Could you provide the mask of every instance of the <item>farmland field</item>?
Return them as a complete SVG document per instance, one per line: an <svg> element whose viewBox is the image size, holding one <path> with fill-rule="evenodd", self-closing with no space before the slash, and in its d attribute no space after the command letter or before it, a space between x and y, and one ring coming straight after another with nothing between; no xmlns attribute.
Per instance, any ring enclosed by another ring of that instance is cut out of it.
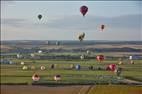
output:
<svg viewBox="0 0 142 94"><path fill-rule="evenodd" d="M142 54L138 51L141 50L140 45L136 45L131 44L131 46L127 44L127 45L124 44L118 47L115 45L108 45L110 44L101 45L99 44L94 46L88 45L90 46L82 46L85 48L81 48L77 45L70 46L60 45L49 45L51 46L43 45L36 48L29 48L33 46L26 46L21 45L10 45L6 45L2 46L1 57L4 60L9 60L13 62L12 64L6 64L1 62L1 80L2 94L19 94L19 92L28 90L22 94L38 94L44 92L50 92L50 94L109 94L115 92L115 94L134 94L134 92L141 94L142 76L141 72L142 64L142 58L133 60L134 64L130 64L129 55L134 55L141 56ZM109 71L105 69L111 64L116 64L116 66L122 68L122 71L119 77L114 71ZM37 74L40 76L40 80L37 82L33 81L32 78L33 74ZM96 56L102 54L106 57L101 63L96 58ZM61 80L57 81L54 80L54 76L58 74L61 75ZM124 47L129 48L133 48L129 51L125 51ZM80 59L81 54L85 56L85 59ZM119 58L123 59L122 60L122 64L118 64L119 62ZM24 56L21 58L17 58L17 54ZM80 69L75 68L76 65L80 65ZM45 66L45 70L41 70L41 66ZM89 48L90 54L85 53ZM11 90L12 89L15 91L10 92L5 89ZM42 53L38 53L39 49L43 51ZM25 65L28 69L22 69ZM108 89L112 89L114 91L108 91ZM119 49L114 51L110 49L115 49ZM31 54L34 54L34 57L31 57ZM54 68L51 68L51 65L54 65ZM89 66L93 66L92 70ZM19 46L21 48L15 48ZM101 51L102 48L105 51ZM21 64L22 61L25 64ZM71 66L75 66L72 69ZM29 90L33 90L30 93ZM34 65L34 69L32 68Z"/></svg>

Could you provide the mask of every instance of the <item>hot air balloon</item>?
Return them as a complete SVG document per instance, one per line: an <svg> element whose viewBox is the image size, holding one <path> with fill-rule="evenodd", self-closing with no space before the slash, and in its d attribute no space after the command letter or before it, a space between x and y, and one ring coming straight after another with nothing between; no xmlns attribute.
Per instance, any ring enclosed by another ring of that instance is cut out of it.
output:
<svg viewBox="0 0 142 94"><path fill-rule="evenodd" d="M41 21L42 16L40 13L38 16L39 21L40 19Z"/></svg>
<svg viewBox="0 0 142 94"><path fill-rule="evenodd" d="M35 70L35 66L31 66L31 70Z"/></svg>
<svg viewBox="0 0 142 94"><path fill-rule="evenodd" d="M35 73L32 77L32 80L35 81L39 81L40 80L40 76L36 74Z"/></svg>
<svg viewBox="0 0 142 94"><path fill-rule="evenodd" d="M78 38L80 41L80 42L83 41L84 37L85 37L85 33L83 33L79 35Z"/></svg>
<svg viewBox="0 0 142 94"><path fill-rule="evenodd" d="M23 70L27 70L28 68L28 66L23 66L22 68Z"/></svg>
<svg viewBox="0 0 142 94"><path fill-rule="evenodd" d="M79 64L75 66L76 70L80 70L81 66Z"/></svg>
<svg viewBox="0 0 142 94"><path fill-rule="evenodd" d="M90 70L93 70L93 66L92 65L88 67Z"/></svg>
<svg viewBox="0 0 142 94"><path fill-rule="evenodd" d="M103 31L105 27L105 25L101 25L101 30Z"/></svg>
<svg viewBox="0 0 142 94"><path fill-rule="evenodd" d="M134 64L134 61L132 60L130 60L130 64Z"/></svg>
<svg viewBox="0 0 142 94"><path fill-rule="evenodd" d="M45 66L41 66L41 70L45 70L47 68Z"/></svg>
<svg viewBox="0 0 142 94"><path fill-rule="evenodd" d="M55 75L54 78L54 80L57 81L61 80L61 75L57 74L59 75Z"/></svg>
<svg viewBox="0 0 142 94"><path fill-rule="evenodd" d="M91 52L88 50L85 52L89 55Z"/></svg>
<svg viewBox="0 0 142 94"><path fill-rule="evenodd" d="M54 67L54 64L51 64L50 68L51 66L51 69L54 69L55 65Z"/></svg>
<svg viewBox="0 0 142 94"><path fill-rule="evenodd" d="M109 66L108 64L107 70L114 71L116 70L116 65L114 64L110 64Z"/></svg>
<svg viewBox="0 0 142 94"><path fill-rule="evenodd" d="M115 71L113 72L115 72L117 76L121 76L120 75L122 71L122 68L118 67L120 68L115 69Z"/></svg>
<svg viewBox="0 0 142 94"><path fill-rule="evenodd" d="M83 54L82 56L81 54L80 59L83 60L85 56Z"/></svg>
<svg viewBox="0 0 142 94"><path fill-rule="evenodd" d="M22 62L21 61L21 65L24 65L26 63Z"/></svg>
<svg viewBox="0 0 142 94"><path fill-rule="evenodd" d="M105 55L99 55L95 58L100 62L103 61L105 59L104 56Z"/></svg>
<svg viewBox="0 0 142 94"><path fill-rule="evenodd" d="M70 67L72 70L74 68L74 64L71 64Z"/></svg>
<svg viewBox="0 0 142 94"><path fill-rule="evenodd" d="M80 8L80 12L81 12L84 17L85 15L88 11L88 7L86 6L81 6Z"/></svg>

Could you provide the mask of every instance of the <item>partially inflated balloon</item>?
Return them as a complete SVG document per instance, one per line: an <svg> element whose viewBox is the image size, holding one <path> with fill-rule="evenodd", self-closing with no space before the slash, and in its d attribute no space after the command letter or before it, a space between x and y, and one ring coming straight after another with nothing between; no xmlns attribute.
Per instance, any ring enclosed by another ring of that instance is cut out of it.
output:
<svg viewBox="0 0 142 94"><path fill-rule="evenodd" d="M32 80L35 81L39 81L40 79L39 75L38 74L34 74L32 77Z"/></svg>
<svg viewBox="0 0 142 94"><path fill-rule="evenodd" d="M95 58L100 62L104 60L104 55L99 55Z"/></svg>
<svg viewBox="0 0 142 94"><path fill-rule="evenodd" d="M114 71L116 70L116 65L114 64L110 64L108 67L109 70Z"/></svg>
<svg viewBox="0 0 142 94"><path fill-rule="evenodd" d="M85 15L88 11L88 7L86 6L81 6L80 8L80 12L81 12L84 17Z"/></svg>

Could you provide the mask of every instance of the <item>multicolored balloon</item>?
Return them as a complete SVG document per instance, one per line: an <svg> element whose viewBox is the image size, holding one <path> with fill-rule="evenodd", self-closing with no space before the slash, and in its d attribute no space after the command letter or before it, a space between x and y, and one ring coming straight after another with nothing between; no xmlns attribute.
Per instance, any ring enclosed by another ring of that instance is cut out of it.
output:
<svg viewBox="0 0 142 94"><path fill-rule="evenodd" d="M105 59L104 55L99 55L95 58L100 62L103 61Z"/></svg>
<svg viewBox="0 0 142 94"><path fill-rule="evenodd" d="M116 64L110 64L109 66L108 64L107 70L114 71L115 71L117 67L116 68Z"/></svg>
<svg viewBox="0 0 142 94"><path fill-rule="evenodd" d="M32 80L35 81L39 81L40 80L40 76L38 74L34 74L32 77Z"/></svg>
<svg viewBox="0 0 142 94"><path fill-rule="evenodd" d="M85 15L88 11L88 7L84 5L85 6L81 6L80 9L80 11L84 17Z"/></svg>
<svg viewBox="0 0 142 94"><path fill-rule="evenodd" d="M84 37L85 37L85 33L83 33L79 35L78 38L80 42L83 41Z"/></svg>
<svg viewBox="0 0 142 94"><path fill-rule="evenodd" d="M57 74L59 75L55 75L54 78L54 80L57 81L61 80L61 75Z"/></svg>

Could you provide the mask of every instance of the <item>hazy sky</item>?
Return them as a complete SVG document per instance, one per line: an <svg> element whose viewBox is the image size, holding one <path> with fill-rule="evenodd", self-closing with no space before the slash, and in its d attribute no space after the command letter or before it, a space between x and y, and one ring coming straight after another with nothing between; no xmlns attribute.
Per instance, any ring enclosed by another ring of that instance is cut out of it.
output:
<svg viewBox="0 0 142 94"><path fill-rule="evenodd" d="M88 40L142 40L142 1L3 1L1 4L1 39L4 40L77 40L78 33L79 34L83 32L86 34L85 39ZM89 9L85 17L82 16L79 10L82 5L86 5ZM100 32L100 25L103 24L107 27L104 30L104 32ZM37 14L42 14L43 16L42 20L38 20L37 16L39 15Z"/></svg>

